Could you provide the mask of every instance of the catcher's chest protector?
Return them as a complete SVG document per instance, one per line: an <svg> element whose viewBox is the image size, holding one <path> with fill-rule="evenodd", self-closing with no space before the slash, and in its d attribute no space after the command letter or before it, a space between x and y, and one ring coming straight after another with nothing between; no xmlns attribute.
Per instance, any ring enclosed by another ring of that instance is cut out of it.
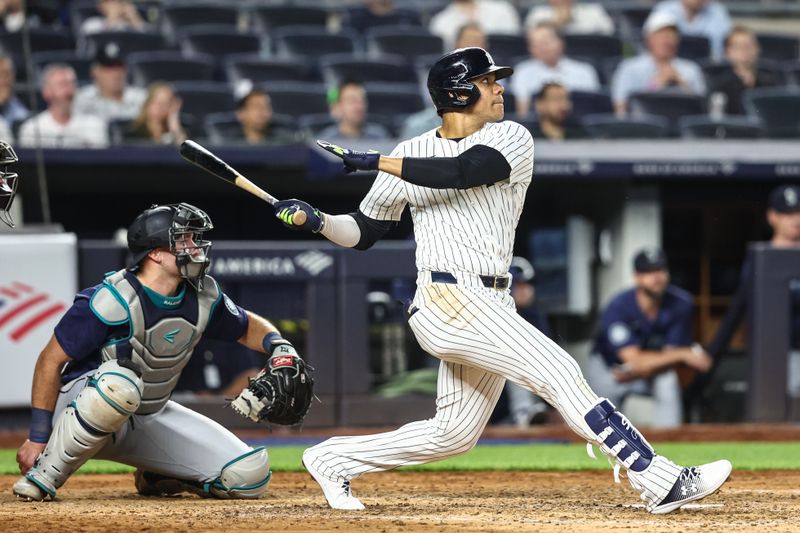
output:
<svg viewBox="0 0 800 533"><path fill-rule="evenodd" d="M139 295L121 270L107 277L90 301L90 307L97 317L110 326L119 326L128 323L130 337L108 343L101 348L102 361L119 358L131 358L143 370L142 379L144 386L141 404L136 414L151 414L162 408L169 398L196 345L200 340L215 306L222 296L216 282L206 275L204 290L196 294L197 306L195 323L180 315L195 315L195 313L181 313L190 302L188 297L173 310L164 311L156 321L149 320Z"/></svg>

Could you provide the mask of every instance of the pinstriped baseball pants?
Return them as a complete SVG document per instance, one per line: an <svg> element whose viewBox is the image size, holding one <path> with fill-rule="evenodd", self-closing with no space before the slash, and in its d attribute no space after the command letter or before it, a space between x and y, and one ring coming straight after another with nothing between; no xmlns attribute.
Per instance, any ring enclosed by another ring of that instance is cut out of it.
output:
<svg viewBox="0 0 800 533"><path fill-rule="evenodd" d="M456 274L460 284L431 283L427 272L420 272L414 304L419 310L410 317L409 324L422 348L441 360L438 382L437 413L432 419L410 423L390 432L364 436L331 438L312 448L314 467L329 479L353 479L365 473L430 462L466 452L474 446L483 430L502 391L506 378L534 392L556 408L570 427L584 439L594 441L596 436L583 418L600 400L587 384L578 365L570 355L516 313L513 300L507 292L484 287L478 279ZM674 480L672 471L667 471L654 489L658 493L669 490Z"/></svg>

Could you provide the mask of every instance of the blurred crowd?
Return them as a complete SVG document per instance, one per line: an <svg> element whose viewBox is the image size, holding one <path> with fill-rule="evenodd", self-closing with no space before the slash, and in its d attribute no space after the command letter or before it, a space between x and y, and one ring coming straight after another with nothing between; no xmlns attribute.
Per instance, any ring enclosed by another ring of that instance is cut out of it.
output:
<svg viewBox="0 0 800 533"><path fill-rule="evenodd" d="M293 143L312 136L367 140L414 136L438 125L424 87L428 67L445 49L481 45L494 55L496 62L515 66L505 89L506 118L519 121L542 139L704 137L800 137L799 40L792 35L765 35L733 22L726 6L717 0L663 0L648 6L556 0L529 3L498 0L315 2L296 3L81 0L1 0L0 7L0 136L25 146L101 148L119 144L175 144L190 136L216 144Z"/></svg>

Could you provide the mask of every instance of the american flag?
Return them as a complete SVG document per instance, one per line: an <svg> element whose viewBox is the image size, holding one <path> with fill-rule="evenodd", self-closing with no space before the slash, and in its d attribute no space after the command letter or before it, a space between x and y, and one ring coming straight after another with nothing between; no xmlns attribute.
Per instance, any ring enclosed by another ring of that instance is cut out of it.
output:
<svg viewBox="0 0 800 533"><path fill-rule="evenodd" d="M25 283L15 281L9 284L0 285L0 335L4 336L15 342L20 342L30 333L53 317L64 312L67 306L61 302L57 302L48 294L39 292Z"/></svg>

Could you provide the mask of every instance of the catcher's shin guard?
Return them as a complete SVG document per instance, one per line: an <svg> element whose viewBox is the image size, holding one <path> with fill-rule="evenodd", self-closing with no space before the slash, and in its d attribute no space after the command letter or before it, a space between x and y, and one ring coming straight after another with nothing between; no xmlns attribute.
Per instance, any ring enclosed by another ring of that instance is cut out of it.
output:
<svg viewBox="0 0 800 533"><path fill-rule="evenodd" d="M215 480L204 485L205 492L214 497L221 498L255 499L265 492L272 475L270 469L268 453L265 447L257 447L227 463L221 470L220 474Z"/></svg>
<svg viewBox="0 0 800 533"><path fill-rule="evenodd" d="M110 434L119 430L140 405L143 386L139 369L130 361L111 360L102 364L87 385L67 408L55 425L45 450L25 477L44 491L52 498L70 475L101 449Z"/></svg>

